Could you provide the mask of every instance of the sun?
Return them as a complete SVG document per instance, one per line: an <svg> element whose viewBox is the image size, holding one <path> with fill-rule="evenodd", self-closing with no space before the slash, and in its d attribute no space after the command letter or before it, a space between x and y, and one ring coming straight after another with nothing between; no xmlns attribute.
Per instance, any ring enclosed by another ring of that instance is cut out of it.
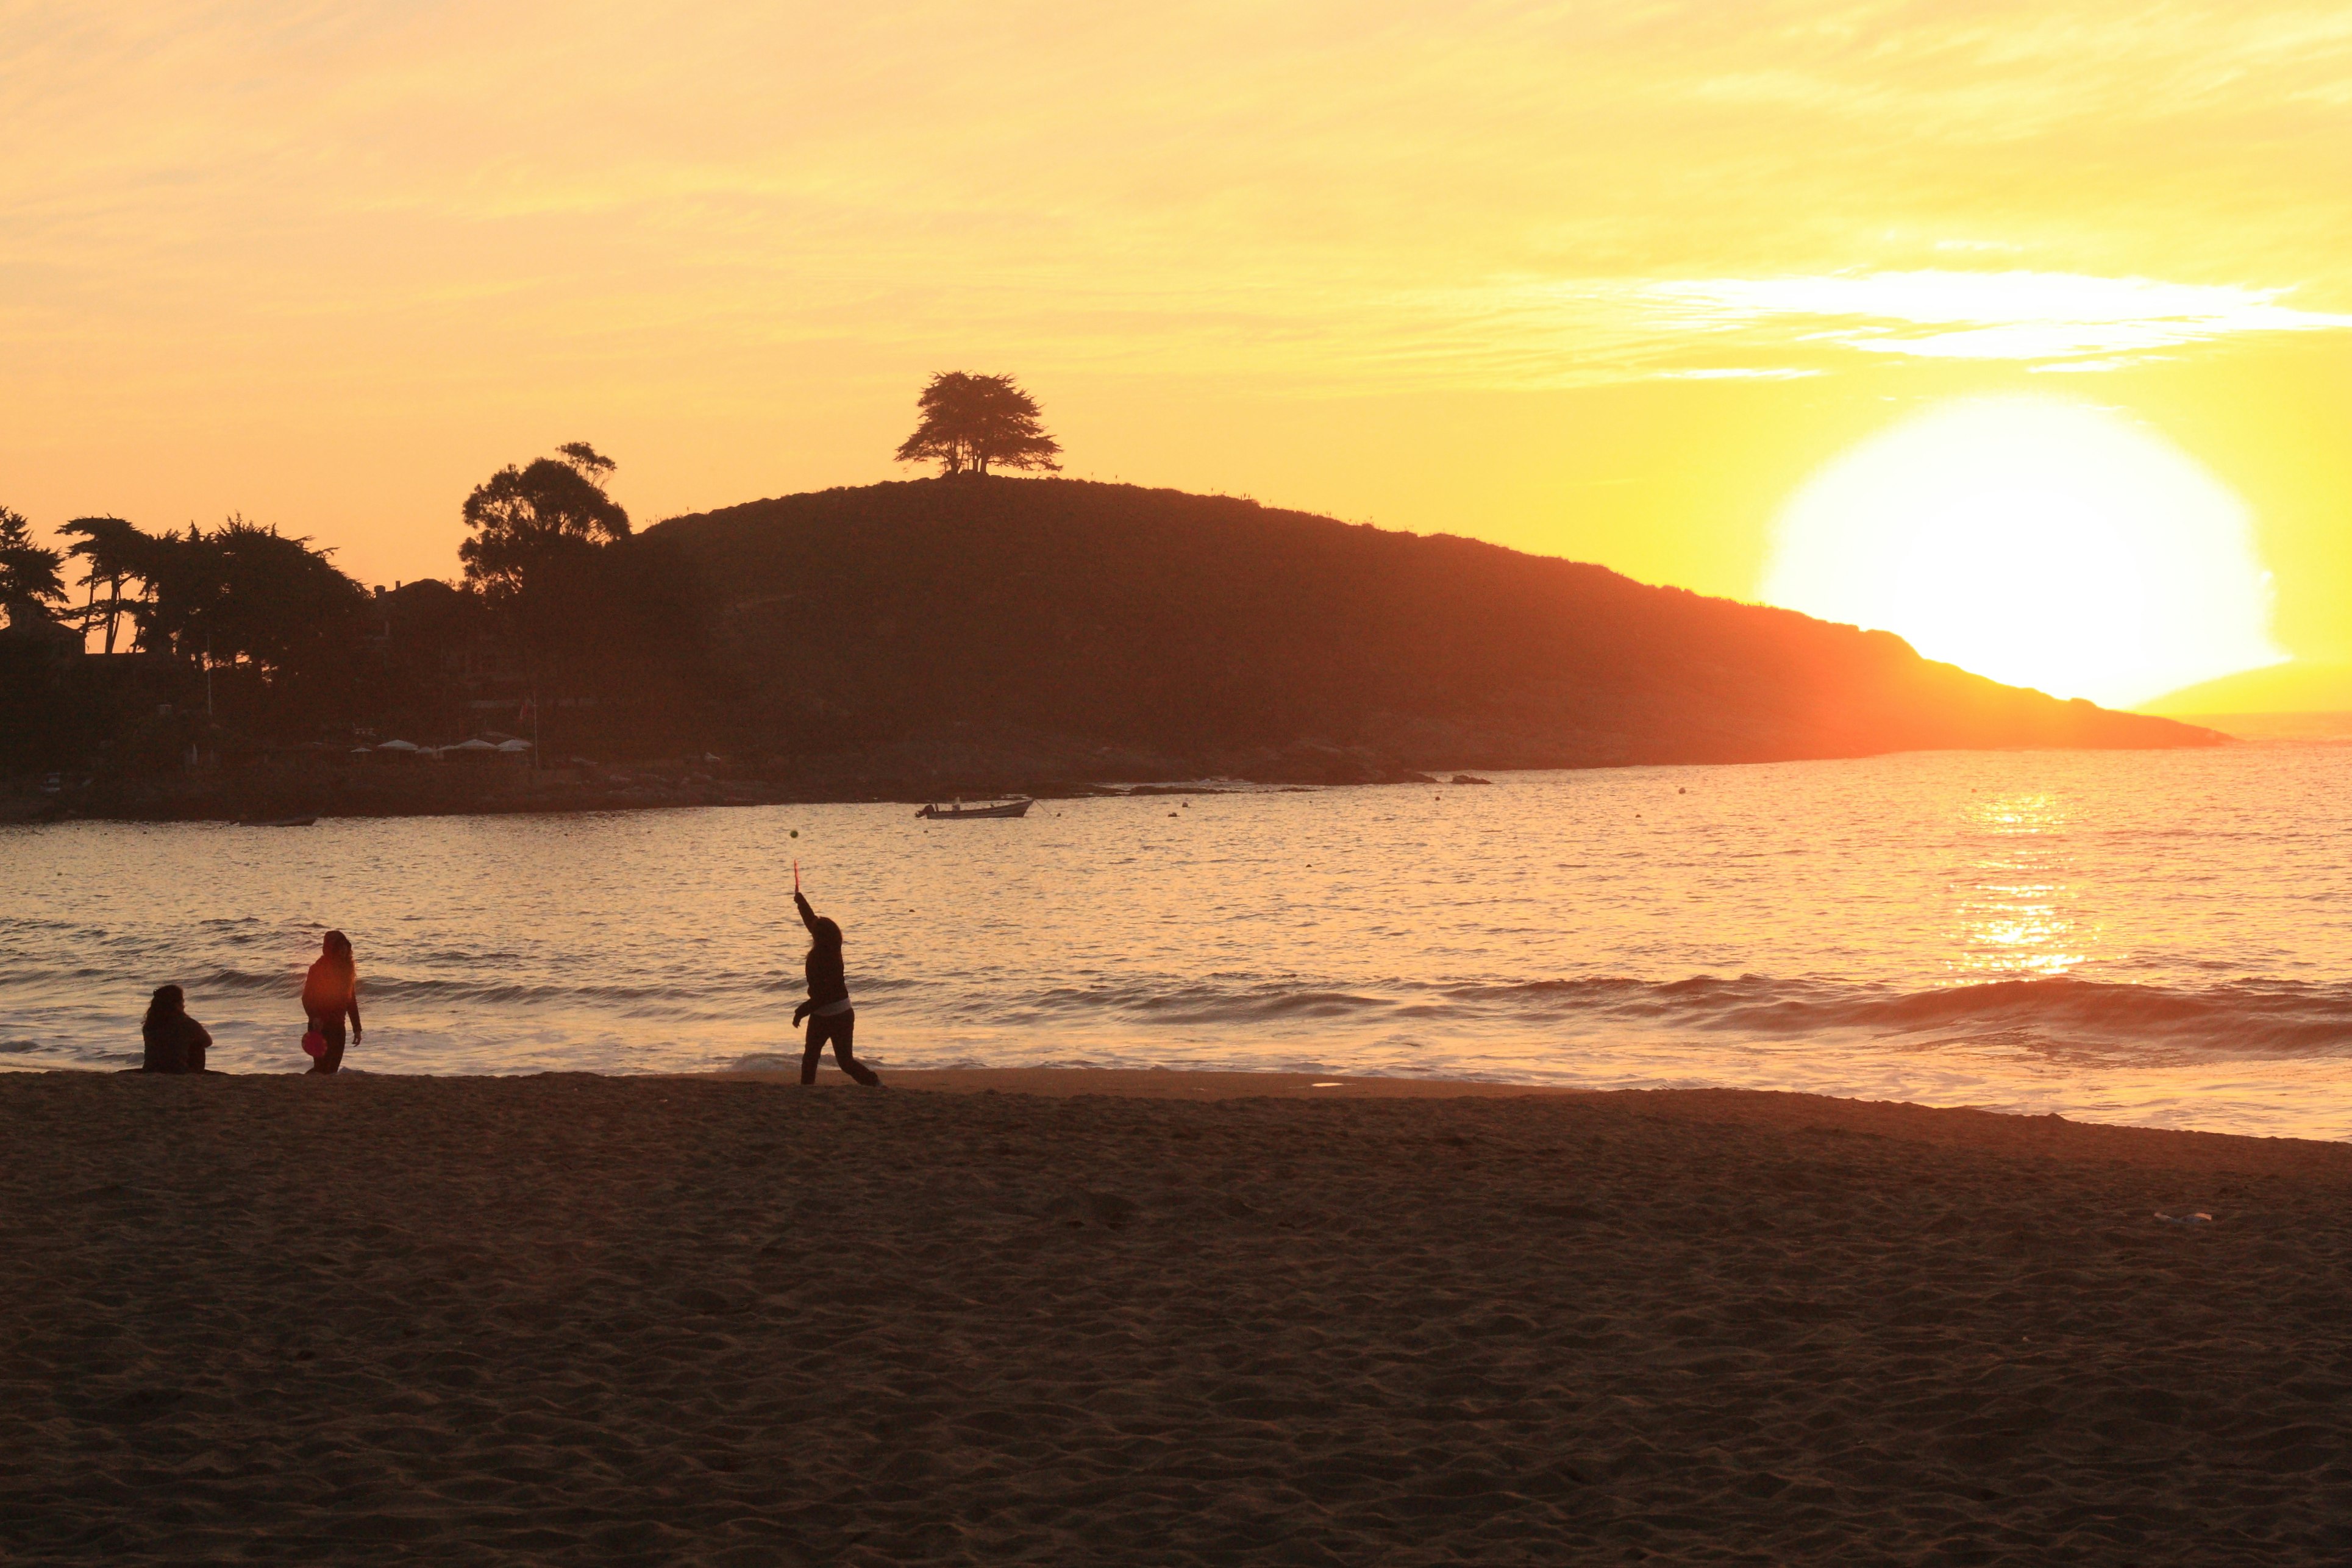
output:
<svg viewBox="0 0 2352 1568"><path fill-rule="evenodd" d="M2056 399L2009 395L1944 404L1880 434L1830 462L1794 495L1780 514L1761 597L1820 617L1895 632L1926 657L2055 695L2128 707L2187 685L2285 659L2269 635L2270 580L2258 557L2247 507L2188 455L2113 411Z"/></svg>

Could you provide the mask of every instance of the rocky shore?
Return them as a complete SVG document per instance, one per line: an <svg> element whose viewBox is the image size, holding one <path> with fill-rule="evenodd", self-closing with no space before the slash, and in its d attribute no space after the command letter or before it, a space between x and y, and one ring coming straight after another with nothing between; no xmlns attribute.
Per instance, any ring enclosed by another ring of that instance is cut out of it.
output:
<svg viewBox="0 0 2352 1568"><path fill-rule="evenodd" d="M1303 787L1390 784L1486 783L1466 773L1423 773L1372 751L1307 742L1278 752L1195 759L1109 751L1092 758L962 749L943 752L906 748L855 756L740 761L712 756L602 763L578 758L551 768L414 762L353 763L299 756L229 768L201 768L128 779L28 778L0 785L0 823L64 820L275 822L304 818L602 811L724 805L981 799L1024 795L1042 799L1207 790L1223 785ZM1138 779L1216 782L1133 784Z"/></svg>

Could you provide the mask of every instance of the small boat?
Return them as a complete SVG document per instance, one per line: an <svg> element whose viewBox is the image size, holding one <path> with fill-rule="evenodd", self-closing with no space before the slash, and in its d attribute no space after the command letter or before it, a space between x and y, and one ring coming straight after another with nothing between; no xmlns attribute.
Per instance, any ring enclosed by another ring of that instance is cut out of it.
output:
<svg viewBox="0 0 2352 1568"><path fill-rule="evenodd" d="M958 800L944 807L936 803L929 804L915 815L919 819L944 820L979 818L1017 818L1024 816L1034 802L1026 796L1007 801L982 805L968 805Z"/></svg>
<svg viewBox="0 0 2352 1568"><path fill-rule="evenodd" d="M317 820L316 816L304 816L265 819L249 819L239 822L240 826L261 827L297 827L313 826Z"/></svg>

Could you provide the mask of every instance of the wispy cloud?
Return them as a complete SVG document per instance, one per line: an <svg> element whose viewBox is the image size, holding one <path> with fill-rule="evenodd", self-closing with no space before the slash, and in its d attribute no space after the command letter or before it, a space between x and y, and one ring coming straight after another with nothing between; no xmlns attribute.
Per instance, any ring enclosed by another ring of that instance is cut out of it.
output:
<svg viewBox="0 0 2352 1568"><path fill-rule="evenodd" d="M1693 395L1899 363L2092 371L2272 335L2341 331L2352 282L2352 12L2331 0L1168 0L1156 6L893 0L835 7L719 0L680 9L608 0L0 0L0 468L122 475L131 450L157 497L205 463L267 466L289 442L363 467L386 422L438 420L404 485L355 503L367 517L402 517L566 409L671 428L679 488L758 472L733 430L896 424L908 377L952 360L1075 380L1173 376L1271 395L1673 381ZM217 409L243 447L188 416Z"/></svg>
<svg viewBox="0 0 2352 1568"><path fill-rule="evenodd" d="M1662 372L1662 379L1701 380L1778 380L1799 379L1825 374L1820 370L1782 367L1706 367Z"/></svg>
<svg viewBox="0 0 2352 1568"><path fill-rule="evenodd" d="M2137 355L2248 333L2352 331L2352 314L2308 310L2284 302L2293 290L2019 270L1977 271L1934 269L1801 277L1667 280L1639 289L1655 306L1661 327L1703 332L1775 327L1810 342L1835 343L1865 353L1942 359L2077 362L2076 368L2120 368Z"/></svg>
<svg viewBox="0 0 2352 1568"><path fill-rule="evenodd" d="M2293 304L2295 289L2041 271L1928 268L1718 278L1505 279L1479 287L1348 300L1342 308L1354 325L1349 353L1334 354L1350 375L1423 379L1436 375L1500 385L1567 385L1639 381L1790 381L1857 368L1877 359L1986 363L2031 371L2112 372L2252 335L2352 331L2352 316Z"/></svg>

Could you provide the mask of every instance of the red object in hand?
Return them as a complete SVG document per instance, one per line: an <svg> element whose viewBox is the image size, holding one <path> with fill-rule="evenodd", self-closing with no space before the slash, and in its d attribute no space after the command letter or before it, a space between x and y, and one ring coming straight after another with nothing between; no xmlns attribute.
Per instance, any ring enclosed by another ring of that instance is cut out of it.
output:
<svg viewBox="0 0 2352 1568"><path fill-rule="evenodd" d="M313 1058L321 1058L327 1048L327 1041L321 1033L314 1028L306 1031L301 1040L301 1048Z"/></svg>
<svg viewBox="0 0 2352 1568"><path fill-rule="evenodd" d="M796 858L793 862L793 872L795 891L799 892L801 889L800 870Z"/></svg>

